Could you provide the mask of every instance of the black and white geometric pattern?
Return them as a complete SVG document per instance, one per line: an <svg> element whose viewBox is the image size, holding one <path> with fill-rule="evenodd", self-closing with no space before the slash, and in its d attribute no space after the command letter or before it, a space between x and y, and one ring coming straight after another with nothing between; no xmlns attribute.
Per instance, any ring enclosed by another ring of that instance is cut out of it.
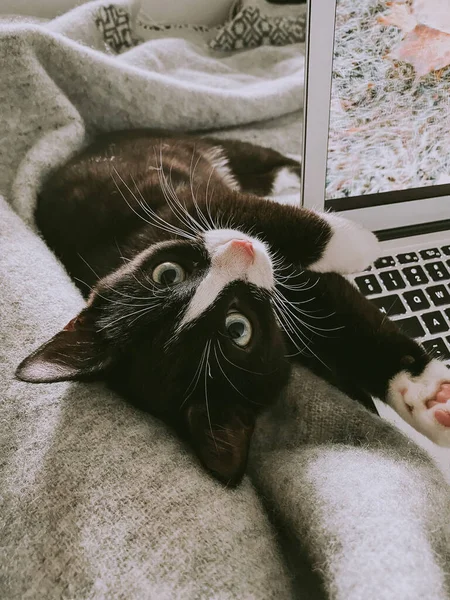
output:
<svg viewBox="0 0 450 600"><path fill-rule="evenodd" d="M216 50L232 51L267 45L281 46L305 41L306 21L306 15L291 17L269 17L262 15L260 9L256 7L249 6L240 11L233 19L222 28L218 34L210 43L210 47Z"/></svg>
<svg viewBox="0 0 450 600"><path fill-rule="evenodd" d="M129 13L125 9L112 5L109 6L101 7L97 13L96 24L99 30L102 32L104 40L108 47L112 49L116 54L134 46L136 42L133 40Z"/></svg>

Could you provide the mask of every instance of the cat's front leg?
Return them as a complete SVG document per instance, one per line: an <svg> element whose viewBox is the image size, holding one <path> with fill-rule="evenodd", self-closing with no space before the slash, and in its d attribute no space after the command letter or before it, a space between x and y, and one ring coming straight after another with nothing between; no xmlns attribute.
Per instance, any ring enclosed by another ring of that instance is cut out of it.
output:
<svg viewBox="0 0 450 600"><path fill-rule="evenodd" d="M400 415L408 423L439 445L450 447L450 370L440 361L433 359L420 374L415 376L407 370L402 370L392 378L389 384L386 400Z"/></svg>
<svg viewBox="0 0 450 600"><path fill-rule="evenodd" d="M333 272L345 274L355 273L363 270L373 263L380 255L380 248L378 240L374 234L357 223L329 212L319 212L318 215L326 222L330 229L330 238L320 259L316 262L309 266L309 270L322 273L327 272Z"/></svg>
<svg viewBox="0 0 450 600"><path fill-rule="evenodd" d="M439 445L450 446L450 370L441 362L429 356L423 347L405 335L349 282L339 275L331 273L316 275L305 272L300 272L278 283L276 305L279 311L279 317L287 332L287 340L292 358L307 365L358 400L358 390L377 397L392 407L405 421Z"/></svg>
<svg viewBox="0 0 450 600"><path fill-rule="evenodd" d="M252 232L263 240L287 262L299 267L320 273L331 272L346 274L362 271L378 258L380 251L379 243L375 235L358 224L331 213L320 213L304 208L290 206L254 196L235 193L230 196L229 192L226 198L217 195L206 209L217 216L218 222L233 223L234 227L246 233Z"/></svg>

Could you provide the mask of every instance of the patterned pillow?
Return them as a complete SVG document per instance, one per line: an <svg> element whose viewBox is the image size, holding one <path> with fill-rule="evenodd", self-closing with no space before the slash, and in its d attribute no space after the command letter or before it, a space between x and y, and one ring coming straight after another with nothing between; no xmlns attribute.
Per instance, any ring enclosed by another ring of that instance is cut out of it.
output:
<svg viewBox="0 0 450 600"><path fill-rule="evenodd" d="M295 4L292 3L292 0L289 0L289 4L274 4L267 0L235 0L229 12L229 19L233 18L246 7L255 7L260 9L262 14L268 17L297 17L306 13L306 7L304 2Z"/></svg>
<svg viewBox="0 0 450 600"><path fill-rule="evenodd" d="M232 20L222 27L216 37L208 44L213 50L231 51L257 47L263 45L281 46L305 41L306 21L306 15L280 17L276 17L263 15L258 7L248 6L236 14Z"/></svg>
<svg viewBox="0 0 450 600"><path fill-rule="evenodd" d="M100 7L96 19L96 25L102 34L107 49L116 53L122 52L134 46L140 42L133 38L131 21L129 12L121 7L113 5Z"/></svg>

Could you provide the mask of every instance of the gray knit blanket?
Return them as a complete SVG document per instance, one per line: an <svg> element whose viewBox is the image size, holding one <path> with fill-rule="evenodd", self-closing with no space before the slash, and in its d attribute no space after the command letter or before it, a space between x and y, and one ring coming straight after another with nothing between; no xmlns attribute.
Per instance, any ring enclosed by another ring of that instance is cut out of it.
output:
<svg viewBox="0 0 450 600"><path fill-rule="evenodd" d="M251 140L291 153L299 152L303 57L299 46L263 47L231 55L218 55L191 40L160 38L136 45L132 29L135 5L114 1L89 3L47 24L5 20L0 28L0 599L154 600L294 600L442 600L450 598L450 489L429 455L389 423L370 413L305 370L298 368L284 397L260 419L252 445L248 476L237 490L226 489L204 472L187 448L159 421L130 407L101 384L68 383L32 385L15 380L13 373L21 359L63 326L84 305L79 292L33 228L35 193L46 174L63 162L97 132L129 127L164 127L176 130L223 130L221 135Z"/></svg>

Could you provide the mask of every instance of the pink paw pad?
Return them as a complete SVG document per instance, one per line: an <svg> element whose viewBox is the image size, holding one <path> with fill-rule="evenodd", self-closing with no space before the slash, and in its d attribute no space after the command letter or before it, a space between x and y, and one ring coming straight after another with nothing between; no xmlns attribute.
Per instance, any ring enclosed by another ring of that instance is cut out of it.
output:
<svg viewBox="0 0 450 600"><path fill-rule="evenodd" d="M428 400L426 404L427 408L431 408L440 404L445 404L450 398L450 383L445 383L440 386L439 390L434 398ZM434 415L436 419L439 423L445 427L450 427L450 408L440 409L435 411Z"/></svg>

